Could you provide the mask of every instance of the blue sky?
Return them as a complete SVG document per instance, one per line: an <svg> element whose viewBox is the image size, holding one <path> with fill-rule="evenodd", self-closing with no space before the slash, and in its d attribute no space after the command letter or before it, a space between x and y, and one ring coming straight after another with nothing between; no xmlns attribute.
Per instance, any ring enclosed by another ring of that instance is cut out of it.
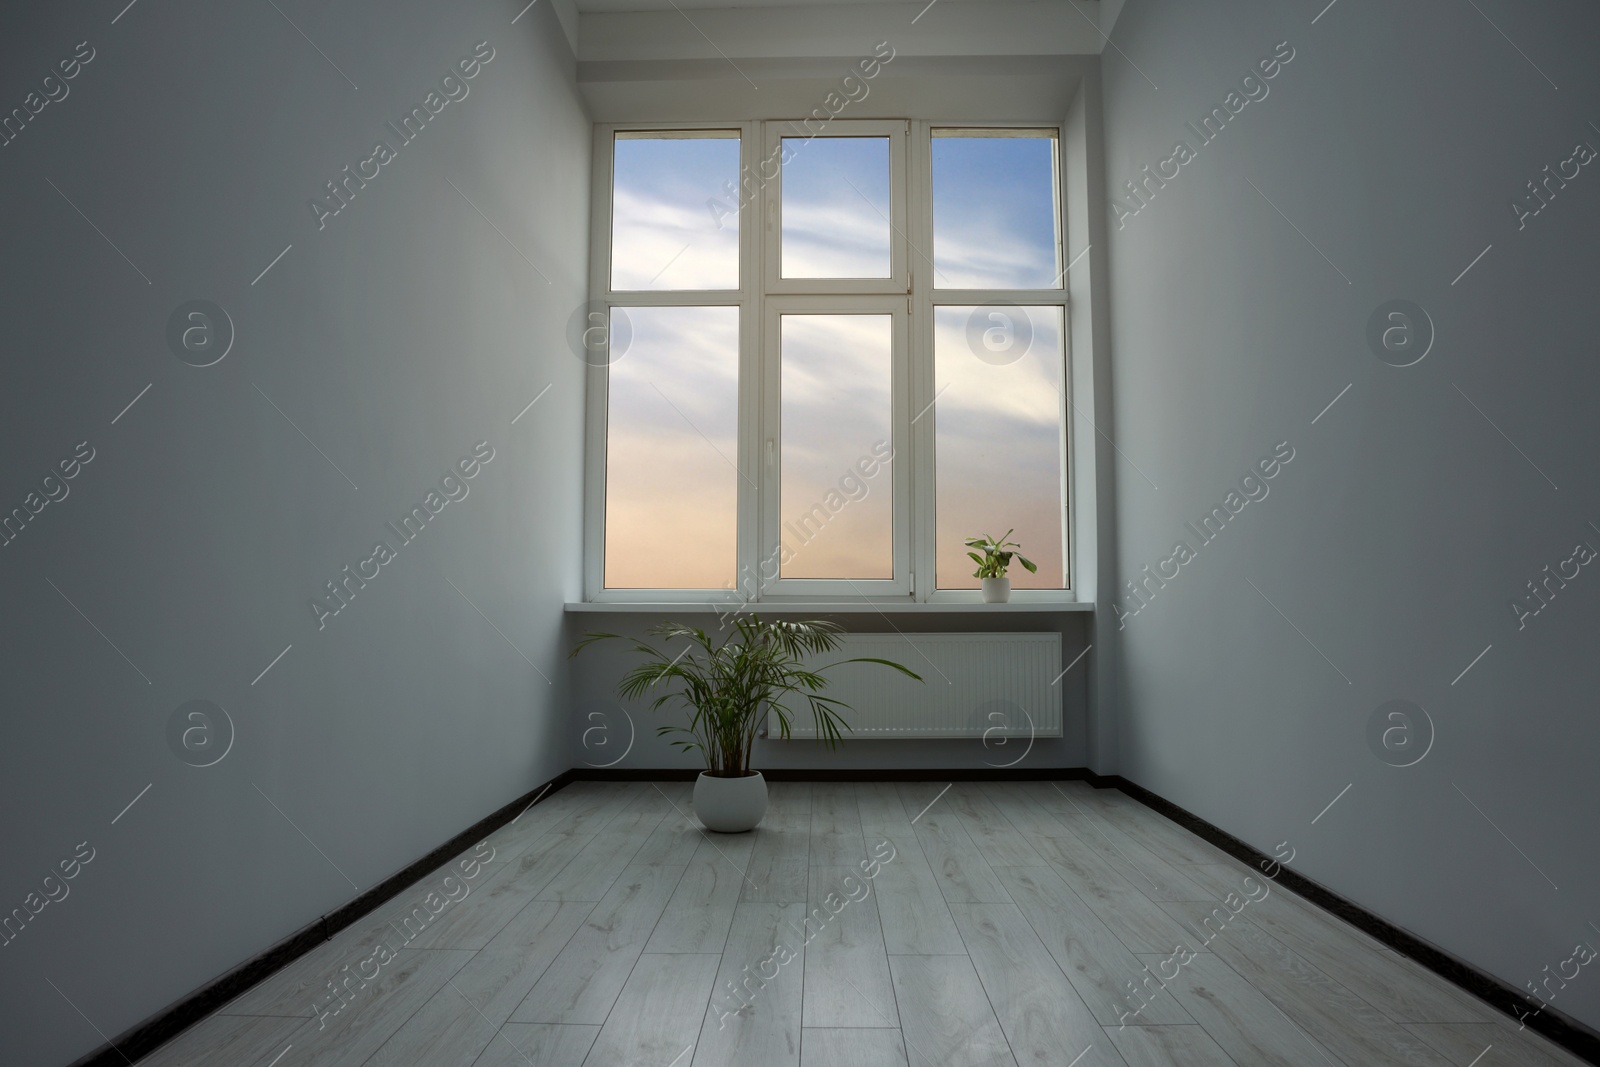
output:
<svg viewBox="0 0 1600 1067"><path fill-rule="evenodd" d="M937 288L1055 288L1059 280L1052 187L1052 142L1042 137L933 137L931 144L934 215L934 260Z"/></svg>
<svg viewBox="0 0 1600 1067"><path fill-rule="evenodd" d="M729 201L724 182L738 190L740 139L734 134L725 137L665 138L619 138L615 141L612 283L616 290L733 289L738 288L738 192ZM726 201L729 211L719 217L706 204L711 199Z"/></svg>
<svg viewBox="0 0 1600 1067"><path fill-rule="evenodd" d="M631 309L632 347L611 369L605 578L607 586L720 587L736 578L738 310L723 308ZM981 359L968 341L971 306L939 308L934 322L937 404L931 412L937 443L936 555L939 587L975 587L961 539L1013 527L1041 574L1011 569L1015 586L1059 587L1063 584L1059 446L1062 330L1058 308L1030 309L1034 340L1026 355L1012 362ZM737 288L739 141L733 138L627 138L616 142L612 285L619 289ZM1047 288L1059 281L1051 141L1044 137L935 137L932 142L934 238L931 251L940 288ZM889 437L890 400L885 315L786 316L782 335L780 520L794 521L822 498L875 442ZM839 138L800 142L784 169L783 270L792 277L888 277L890 201L887 138ZM881 475L807 544L786 537L795 551L787 577L888 578L891 566L891 483Z"/></svg>
<svg viewBox="0 0 1600 1067"><path fill-rule="evenodd" d="M784 138L785 155L790 157L783 167L783 276L798 278L887 278L891 276L890 249L892 242L889 139L885 137L835 138Z"/></svg>

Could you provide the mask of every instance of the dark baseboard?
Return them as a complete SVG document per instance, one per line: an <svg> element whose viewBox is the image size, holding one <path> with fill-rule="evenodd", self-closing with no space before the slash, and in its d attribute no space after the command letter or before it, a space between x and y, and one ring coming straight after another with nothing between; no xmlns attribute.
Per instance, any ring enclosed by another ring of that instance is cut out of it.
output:
<svg viewBox="0 0 1600 1067"><path fill-rule="evenodd" d="M248 989L425 878L494 831L512 821L533 804L576 780L569 770L482 819L369 890L140 1023L99 1048L73 1062L69 1067L123 1067L150 1053Z"/></svg>
<svg viewBox="0 0 1600 1067"><path fill-rule="evenodd" d="M1521 1023L1525 1015L1527 1026L1590 1064L1600 1064L1600 1033L1571 1017L1534 1002L1503 982L1359 906L1183 808L1120 776L1086 775L1088 781L1097 788L1116 788L1248 865L1264 871L1276 867L1275 882L1366 933Z"/></svg>
<svg viewBox="0 0 1600 1067"><path fill-rule="evenodd" d="M817 781L840 782L860 781L889 782L1009 781L1023 778L1030 780L1093 780L1097 777L1085 768L1030 768L1020 776L1015 769L1000 768L918 769L760 769L768 781ZM578 767L569 772L575 780L612 781L694 781L700 773L699 768L638 769Z"/></svg>
<svg viewBox="0 0 1600 1067"><path fill-rule="evenodd" d="M1248 865L1264 870L1277 865L1274 881L1315 905L1335 915L1518 1021L1525 1015L1527 1026L1588 1063L1600 1065L1600 1033L1550 1008L1531 1015L1539 1006L1497 979L1353 903L1203 819L1120 775L1104 776L1081 767L1016 770L1003 768L860 770L763 770L771 781L942 781L1083 780L1097 788L1116 788ZM429 875L476 842L516 818L535 802L575 781L689 781L698 776L698 768L645 770L583 768L569 770L469 827L375 887L118 1036L112 1042L75 1061L70 1067L115 1067L145 1056L215 1010Z"/></svg>

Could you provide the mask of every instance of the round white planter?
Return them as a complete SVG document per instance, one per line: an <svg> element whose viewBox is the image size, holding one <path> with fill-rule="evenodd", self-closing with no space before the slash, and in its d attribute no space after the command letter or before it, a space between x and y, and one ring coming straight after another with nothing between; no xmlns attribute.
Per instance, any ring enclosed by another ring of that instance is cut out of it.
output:
<svg viewBox="0 0 1600 1067"><path fill-rule="evenodd" d="M714 777L702 771L696 782L693 795L693 811L707 829L718 832L733 833L749 831L757 826L764 816L768 803L768 793L765 779L759 771L740 778Z"/></svg>
<svg viewBox="0 0 1600 1067"><path fill-rule="evenodd" d="M982 579L982 595L984 603L1003 603L1008 602L1011 590L1009 577L1003 577Z"/></svg>

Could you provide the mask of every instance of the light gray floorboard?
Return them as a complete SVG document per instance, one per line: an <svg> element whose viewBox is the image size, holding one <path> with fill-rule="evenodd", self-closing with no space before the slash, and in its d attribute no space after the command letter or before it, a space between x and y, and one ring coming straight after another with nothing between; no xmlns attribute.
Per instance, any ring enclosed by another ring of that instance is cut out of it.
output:
<svg viewBox="0 0 1600 1067"><path fill-rule="evenodd" d="M592 1067L662 1067L675 1061L688 1062L684 1054L695 1042L700 1023L719 965L719 955L672 955L647 953L640 957L585 1062Z"/></svg>
<svg viewBox="0 0 1600 1067"><path fill-rule="evenodd" d="M782 809L774 813L769 810L769 815L762 825L750 833L753 845L741 898L744 902L803 903L807 894L810 836L810 811L798 812L791 809ZM809 808L809 793L804 799Z"/></svg>
<svg viewBox="0 0 1600 1067"><path fill-rule="evenodd" d="M952 904L954 916L982 985L1018 1064L1044 1066L1077 1060L1077 1067L1124 1067L1124 1061L1105 1037L1094 1016L1084 1004L1015 904Z"/></svg>
<svg viewBox="0 0 1600 1067"><path fill-rule="evenodd" d="M1411 1024L1408 1028L1446 1056L1455 1067L1583 1067L1584 1062L1550 1043L1540 1035L1525 1029L1519 1032L1516 1026L1496 1023L1474 1024Z"/></svg>
<svg viewBox="0 0 1600 1067"><path fill-rule="evenodd" d="M641 865L624 870L604 899L600 901L512 1016L516 1022L603 1024L653 930L685 868Z"/></svg>
<svg viewBox="0 0 1600 1067"><path fill-rule="evenodd" d="M978 783L956 783L941 803L948 803L974 846L990 867L1042 865L1044 861Z"/></svg>
<svg viewBox="0 0 1600 1067"><path fill-rule="evenodd" d="M1101 855L1110 865L1149 898L1158 901L1193 901L1210 899L1212 894L1192 879L1179 867L1166 861L1132 838L1115 825L1106 820L1087 817L1073 830L1084 845Z"/></svg>
<svg viewBox="0 0 1600 1067"><path fill-rule="evenodd" d="M750 835L711 835L704 832L646 948L651 953L722 953L735 910L745 884L745 869L748 865L754 842Z"/></svg>
<svg viewBox="0 0 1600 1067"><path fill-rule="evenodd" d="M144 1060L151 1067L310 1065L469 1067L998 1067L1098 1067L1353 1067L1357 1064L1475 1067L1577 1067L1579 1061L1450 984L1118 791L1072 782L769 783L769 818L753 833L705 833L692 818L691 783L576 783L545 797L487 839L496 852L469 877L455 860L240 996ZM1178 946L1201 952L1175 968Z"/></svg>
<svg viewBox="0 0 1600 1067"><path fill-rule="evenodd" d="M1127 800L1125 805L1099 809L1101 815L1132 838L1173 863L1201 864L1232 861L1227 854L1183 828L1132 800Z"/></svg>
<svg viewBox="0 0 1600 1067"><path fill-rule="evenodd" d="M533 900L390 1038L369 1062L372 1067L399 1067L426 1062L431 1067L468 1066L492 1042L494 1035L575 933L594 905L584 902L554 902Z"/></svg>
<svg viewBox="0 0 1600 1067"><path fill-rule="evenodd" d="M888 832L911 832L910 817L901 803L898 789L892 783L856 783L856 792L858 813L864 835L870 838Z"/></svg>
<svg viewBox="0 0 1600 1067"><path fill-rule="evenodd" d="M1069 810L1078 813L1093 812L1102 814L1128 810L1138 806L1136 801L1117 790L1096 788L1083 781L1046 782L1049 788L1064 799Z"/></svg>
<svg viewBox="0 0 1600 1067"><path fill-rule="evenodd" d="M907 1060L902 1037L898 1029L847 1029L807 1028L803 1030L801 1067L907 1067Z"/></svg>
<svg viewBox="0 0 1600 1067"><path fill-rule="evenodd" d="M403 940L387 922L377 916L368 916L318 946L222 1007L218 1014L313 1017L315 1004L329 995L328 986L346 965L354 966L370 956L380 941L395 946Z"/></svg>
<svg viewBox="0 0 1600 1067"><path fill-rule="evenodd" d="M1336 1067L1341 1061L1288 1018L1276 1006L1217 957L1209 953L1200 953L1180 968L1165 988L1175 996L1211 1037L1241 1067L1311 1067L1320 1063ZM1158 954L1140 957L1155 972L1170 957Z"/></svg>
<svg viewBox="0 0 1600 1067"><path fill-rule="evenodd" d="M684 817L675 812L669 812L645 841L633 858L633 863L646 863L672 866L688 864L700 847L707 833L695 819Z"/></svg>
<svg viewBox="0 0 1600 1067"><path fill-rule="evenodd" d="M963 955L893 955L890 961L910 1067L1017 1067L1017 1063L970 959Z"/></svg>
<svg viewBox="0 0 1600 1067"><path fill-rule="evenodd" d="M1235 1062L1209 1036L1202 1027L1195 1025L1161 1025L1149 1026L1105 1027L1107 1036L1114 1043L1129 1067L1236 1067Z"/></svg>
<svg viewBox="0 0 1600 1067"><path fill-rule="evenodd" d="M916 838L946 900L951 903L982 902L1008 902L1009 898L991 866L987 863L956 820L951 818L943 825L918 827Z"/></svg>
<svg viewBox="0 0 1600 1067"><path fill-rule="evenodd" d="M497 871L492 871L480 885L469 886L467 898L448 908L412 938L411 947L481 949L533 898L572 861L590 838L576 835L546 834L526 843L518 855ZM395 919L396 928L407 935L428 913L413 910Z"/></svg>
<svg viewBox="0 0 1600 1067"><path fill-rule="evenodd" d="M538 899L599 901L667 816L666 803L652 793L641 798L637 806L621 813L592 837L573 859L538 893Z"/></svg>
<svg viewBox="0 0 1600 1067"><path fill-rule="evenodd" d="M873 885L857 867L813 866L806 919L809 939L806 946L803 1025L807 1027L871 1027L898 1026L893 990ZM889 1014L885 1020L878 1012Z"/></svg>
<svg viewBox="0 0 1600 1067"><path fill-rule="evenodd" d="M984 791L996 805L1011 826L1024 835L1061 836L1071 834L1070 821L1083 819L1082 809L1053 788L1055 783L983 783Z"/></svg>
<svg viewBox="0 0 1600 1067"><path fill-rule="evenodd" d="M738 905L692 1061L694 1067L799 1067L805 945L803 903L744 902Z"/></svg>
<svg viewBox="0 0 1600 1067"><path fill-rule="evenodd" d="M1333 978L1399 1022L1488 1022L1501 1016L1468 994L1396 953L1385 951L1378 941L1342 920L1305 901L1277 883L1238 864L1193 866L1195 880L1213 889L1217 900L1227 891L1243 892L1246 876L1258 897L1263 886L1268 898L1247 907L1248 919Z"/></svg>
<svg viewBox="0 0 1600 1067"><path fill-rule="evenodd" d="M1130 1025L1184 1024L1194 1022L1171 995L1157 997L1135 1015L1142 1002L1129 1000L1128 984L1144 982L1143 964L1050 868L1017 868L998 872L1025 917L1098 1021L1104 1025L1121 1024L1132 1014Z"/></svg>
<svg viewBox="0 0 1600 1067"><path fill-rule="evenodd" d="M892 858L883 863L874 883L881 925L889 954L932 954L961 953L965 951L939 884L908 826L907 831L883 836L893 850Z"/></svg>
<svg viewBox="0 0 1600 1067"><path fill-rule="evenodd" d="M1082 844L1081 839L1035 837L1030 840L1067 885L1072 888L1132 952L1167 952L1190 939L1183 926L1119 873L1099 854Z"/></svg>
<svg viewBox="0 0 1600 1067"><path fill-rule="evenodd" d="M769 811L795 815L809 815L812 808L812 795L816 784L809 782L787 782L769 782Z"/></svg>
<svg viewBox="0 0 1600 1067"><path fill-rule="evenodd" d="M814 866L852 866L866 857L867 849L862 830L854 783L819 783L813 788L812 797L810 852L809 863Z"/></svg>
<svg viewBox="0 0 1600 1067"><path fill-rule="evenodd" d="M1209 943L1208 949L1314 1038L1348 1063L1380 1062L1408 1067L1449 1067L1448 1061L1427 1044L1248 921L1234 921ZM1168 908L1177 909L1185 905L1169 903Z"/></svg>
<svg viewBox="0 0 1600 1067"><path fill-rule="evenodd" d="M378 973L377 978L364 989L356 990L338 1015L313 1021L295 1036L294 1063L319 1067L365 1063L421 1007L448 982L473 955L463 950L404 949Z"/></svg>
<svg viewBox="0 0 1600 1067"><path fill-rule="evenodd" d="M600 1030L600 1026L511 1023L502 1028L496 1038L475 1062L475 1067L580 1067Z"/></svg>
<svg viewBox="0 0 1600 1067"><path fill-rule="evenodd" d="M650 786L646 783L591 783L575 783L562 792L577 790L576 799L580 800L547 826L546 832L589 835L597 832L638 799Z"/></svg>
<svg viewBox="0 0 1600 1067"><path fill-rule="evenodd" d="M622 785L613 783L576 782L560 790L547 792L531 805L523 809L512 821L489 836L490 842L498 847L501 843L533 838L546 833L592 833L616 812L618 799L624 795Z"/></svg>

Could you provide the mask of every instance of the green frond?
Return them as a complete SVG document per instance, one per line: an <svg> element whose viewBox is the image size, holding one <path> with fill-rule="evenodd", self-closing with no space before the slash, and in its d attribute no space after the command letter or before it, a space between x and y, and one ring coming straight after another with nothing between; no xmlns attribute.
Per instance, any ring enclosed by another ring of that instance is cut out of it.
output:
<svg viewBox="0 0 1600 1067"><path fill-rule="evenodd" d="M754 615L739 618L717 641L700 628L667 621L648 630L664 647L633 640L631 651L645 660L628 670L618 684L618 695L633 702L655 696L648 706L659 713L670 706L682 708L684 720L656 728L674 747L700 752L710 773L737 774L747 771L756 736L770 715L779 739L791 738L793 710L786 701L791 695L805 700L816 722L818 737L833 748L851 728L841 715L852 710L842 700L822 695L827 685L826 673L842 663L877 662L921 682L920 676L894 661L870 657L847 659L819 667L808 666L807 659L838 649L843 644L844 628L828 620L764 620ZM573 654L601 640L631 640L622 635L594 632L578 642ZM670 645L688 641L692 649L672 651Z"/></svg>

